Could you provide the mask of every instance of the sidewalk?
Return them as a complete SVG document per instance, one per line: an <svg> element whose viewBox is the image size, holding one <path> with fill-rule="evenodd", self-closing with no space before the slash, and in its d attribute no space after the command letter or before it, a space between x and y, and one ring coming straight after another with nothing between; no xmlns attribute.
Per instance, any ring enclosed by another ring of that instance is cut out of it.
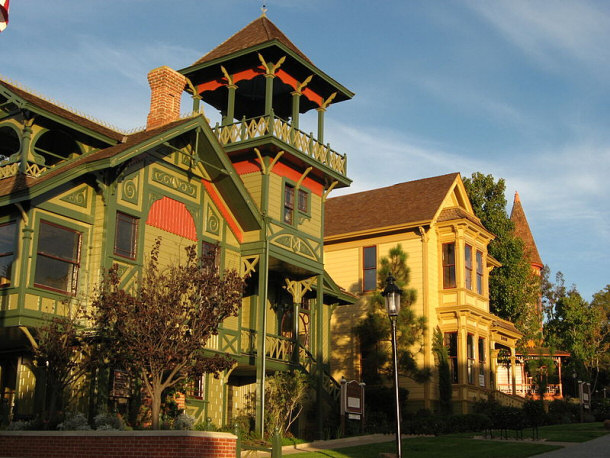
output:
<svg viewBox="0 0 610 458"><path fill-rule="evenodd" d="M578 443L571 443L562 449L537 455L535 457L540 458L601 458L610 456L610 433L603 436L586 442ZM554 444L554 442L545 442L550 444ZM559 443L563 445L568 443Z"/></svg>

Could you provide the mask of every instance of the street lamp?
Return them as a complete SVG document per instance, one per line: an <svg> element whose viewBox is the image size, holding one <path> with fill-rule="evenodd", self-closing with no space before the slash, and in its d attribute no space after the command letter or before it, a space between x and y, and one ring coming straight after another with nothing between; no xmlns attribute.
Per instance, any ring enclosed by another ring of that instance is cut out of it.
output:
<svg viewBox="0 0 610 458"><path fill-rule="evenodd" d="M395 283L395 277L390 273L386 281L386 286L381 295L385 298L386 310L390 319L392 331L392 340L393 360L396 413L396 437L397 457L402 458L401 439L400 417L399 394L398 367L396 341L396 320L400 310L400 303L402 291Z"/></svg>

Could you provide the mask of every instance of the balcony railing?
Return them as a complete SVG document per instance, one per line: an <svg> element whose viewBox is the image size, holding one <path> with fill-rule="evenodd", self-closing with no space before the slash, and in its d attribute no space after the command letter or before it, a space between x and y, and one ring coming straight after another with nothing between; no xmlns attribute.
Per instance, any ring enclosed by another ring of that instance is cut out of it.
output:
<svg viewBox="0 0 610 458"><path fill-rule="evenodd" d="M516 395L521 397L532 396L538 396L538 390L536 386L531 384L515 384L516 391ZM561 396L561 386L558 384L548 384L544 396L546 398L558 397ZM497 389L502 392L508 394L512 394L512 384L498 384Z"/></svg>
<svg viewBox="0 0 610 458"><path fill-rule="evenodd" d="M217 124L213 130L222 145L236 144L268 135L272 135L293 147L300 152L314 159L318 162L345 177L347 170L347 156L339 154L328 146L317 141L313 136L293 127L287 122L273 115L244 119L233 124L224 126Z"/></svg>
<svg viewBox="0 0 610 458"><path fill-rule="evenodd" d="M8 164L4 165L0 165L0 179L7 178L15 176L19 173L20 163L18 162ZM38 177L48 169L44 166L42 166L35 163L28 162L26 165L25 175L32 177Z"/></svg>

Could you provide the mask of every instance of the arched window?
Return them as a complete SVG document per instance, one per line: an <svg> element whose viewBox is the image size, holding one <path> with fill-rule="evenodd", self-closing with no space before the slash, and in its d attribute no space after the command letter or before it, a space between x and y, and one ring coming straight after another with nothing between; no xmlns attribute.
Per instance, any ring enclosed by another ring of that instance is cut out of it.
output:
<svg viewBox="0 0 610 458"><path fill-rule="evenodd" d="M18 134L16 130L11 127L4 125L6 126L0 126L0 161L8 159L11 155L16 153L20 151L20 139Z"/></svg>
<svg viewBox="0 0 610 458"><path fill-rule="evenodd" d="M72 137L64 132L56 130L49 130L51 131L44 132L37 140L34 146L34 149L36 153L44 157L46 166L52 166L63 160L67 159L73 154L79 154L80 150L77 144Z"/></svg>

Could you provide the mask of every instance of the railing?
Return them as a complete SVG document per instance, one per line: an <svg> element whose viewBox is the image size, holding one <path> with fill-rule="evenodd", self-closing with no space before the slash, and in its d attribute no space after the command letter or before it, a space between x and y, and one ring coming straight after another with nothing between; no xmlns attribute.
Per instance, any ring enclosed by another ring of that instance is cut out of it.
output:
<svg viewBox="0 0 610 458"><path fill-rule="evenodd" d="M316 140L313 136L293 127L285 121L273 115L269 115L256 118L244 119L236 123L224 126L216 124L214 131L221 144L226 145L239 143L268 135L272 135L341 175L346 176L347 168L347 155L342 155L331 149L329 145L324 145Z"/></svg>
<svg viewBox="0 0 610 458"><path fill-rule="evenodd" d="M278 336L273 336L267 335L266 340L266 356L271 359L288 362L293 360L295 342L293 340ZM256 351L256 331L248 329L241 329L241 352L244 354L254 354ZM298 347L298 360L299 364L307 373L311 373L316 367L316 360L312 353L305 347L299 344ZM323 369L323 388L333 400L338 400L340 395L340 384L332 378L326 369Z"/></svg>
<svg viewBox="0 0 610 458"><path fill-rule="evenodd" d="M522 397L530 396L534 395L538 395L538 390L536 386L532 384L515 384L515 394ZM550 384L546 386L545 397L550 397L559 396L561 392L561 386L558 384ZM508 394L513 394L512 384L498 384L497 387L498 391Z"/></svg>
<svg viewBox="0 0 610 458"><path fill-rule="evenodd" d="M14 162L0 167L0 179L8 178L15 176L19 173L20 163L18 162ZM32 177L38 177L47 170L45 166L41 166L37 164L28 162L26 165L25 175Z"/></svg>

